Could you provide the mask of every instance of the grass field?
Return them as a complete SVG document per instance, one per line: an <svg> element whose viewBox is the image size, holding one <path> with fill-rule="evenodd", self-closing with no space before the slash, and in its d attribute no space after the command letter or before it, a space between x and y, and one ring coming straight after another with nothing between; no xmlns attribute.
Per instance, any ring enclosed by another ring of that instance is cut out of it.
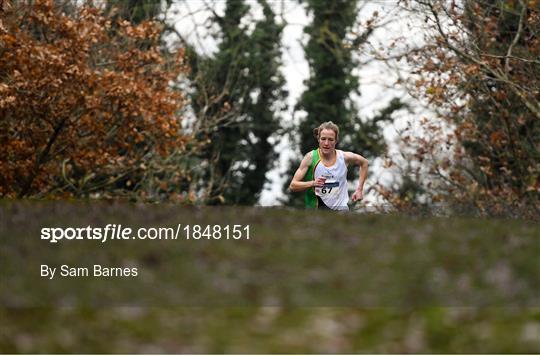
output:
<svg viewBox="0 0 540 356"><path fill-rule="evenodd" d="M540 353L540 225L530 221L457 217L453 218L347 214L256 208L211 208L93 203L2 202L1 206L0 299L0 351L14 353L407 353ZM134 228L149 227L250 225L250 239L206 239L95 241L60 241L55 245L39 238L42 227L66 227L103 226L107 224L120 224ZM39 276L40 264L96 265L136 266L140 272L136 278L57 278L50 280Z"/></svg>

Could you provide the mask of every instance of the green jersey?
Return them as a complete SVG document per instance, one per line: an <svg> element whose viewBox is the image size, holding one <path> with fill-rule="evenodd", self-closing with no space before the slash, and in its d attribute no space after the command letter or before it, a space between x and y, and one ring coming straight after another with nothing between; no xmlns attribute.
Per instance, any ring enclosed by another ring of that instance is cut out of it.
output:
<svg viewBox="0 0 540 356"><path fill-rule="evenodd" d="M305 176L304 181L310 181L314 180L314 174L316 165L320 162L320 157L318 148L312 151L312 161ZM318 207L318 200L313 187L306 189L305 196L305 203L307 209L314 209Z"/></svg>

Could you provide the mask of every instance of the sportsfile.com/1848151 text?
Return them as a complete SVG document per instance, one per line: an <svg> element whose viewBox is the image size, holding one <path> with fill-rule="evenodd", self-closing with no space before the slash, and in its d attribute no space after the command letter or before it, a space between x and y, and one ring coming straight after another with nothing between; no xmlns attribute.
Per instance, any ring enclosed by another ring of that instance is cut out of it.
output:
<svg viewBox="0 0 540 356"><path fill-rule="evenodd" d="M135 229L118 224L108 224L103 227L92 227L94 226L61 228L59 227L45 227L41 229L41 240L46 240L53 244L62 241L91 240L105 242L111 240L176 240L180 239L189 240L250 240L250 225L242 225L238 224L230 225L220 225L178 224L175 228L171 227L143 227Z"/></svg>

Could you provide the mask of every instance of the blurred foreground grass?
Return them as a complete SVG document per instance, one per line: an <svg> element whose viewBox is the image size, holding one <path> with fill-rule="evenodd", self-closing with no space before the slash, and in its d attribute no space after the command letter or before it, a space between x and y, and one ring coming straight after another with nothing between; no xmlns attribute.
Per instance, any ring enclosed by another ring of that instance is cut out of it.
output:
<svg viewBox="0 0 540 356"><path fill-rule="evenodd" d="M540 353L540 308L538 304L540 229L537 223L515 220L491 220L467 218L421 218L391 215L365 215L250 208L195 208L147 205L40 203L1 203L1 232L0 351L6 353L438 353ZM35 270L38 261L55 257L62 250L39 240L39 228L46 226L83 226L88 223L98 226L108 223L122 223L128 226L170 226L180 222L194 224L251 224L251 240L242 242L226 241L164 244L157 241L138 241L104 250L90 250L87 244L73 244L66 250L78 258L83 255L95 260L137 263L146 282L130 292L146 298L128 305L118 302L93 305L82 294L74 294L84 302L59 305L42 305L31 297L57 295L69 288L82 288L85 296L100 298L107 292L86 281L71 285L51 284L41 280L21 280L20 275ZM162 295L183 296L189 303L172 303Z"/></svg>
<svg viewBox="0 0 540 356"><path fill-rule="evenodd" d="M296 308L266 307L189 308L173 307L163 308L118 307L93 309L77 308L38 308L0 311L0 317L3 322L0 344L2 352L13 353L414 353L539 353L540 311L536 309L504 308L421 308L413 310L401 310L393 308L377 308L371 309L328 307Z"/></svg>

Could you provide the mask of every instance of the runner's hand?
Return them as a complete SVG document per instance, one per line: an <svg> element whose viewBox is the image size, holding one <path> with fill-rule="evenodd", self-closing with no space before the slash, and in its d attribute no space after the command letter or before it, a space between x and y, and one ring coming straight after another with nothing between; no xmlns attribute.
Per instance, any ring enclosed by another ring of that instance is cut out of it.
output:
<svg viewBox="0 0 540 356"><path fill-rule="evenodd" d="M358 190L356 190L352 196L352 201L354 202L359 201L363 199L363 192Z"/></svg>
<svg viewBox="0 0 540 356"><path fill-rule="evenodd" d="M314 187L323 187L326 180L326 178L324 177L318 177L318 179L317 177L315 181L314 179Z"/></svg>

